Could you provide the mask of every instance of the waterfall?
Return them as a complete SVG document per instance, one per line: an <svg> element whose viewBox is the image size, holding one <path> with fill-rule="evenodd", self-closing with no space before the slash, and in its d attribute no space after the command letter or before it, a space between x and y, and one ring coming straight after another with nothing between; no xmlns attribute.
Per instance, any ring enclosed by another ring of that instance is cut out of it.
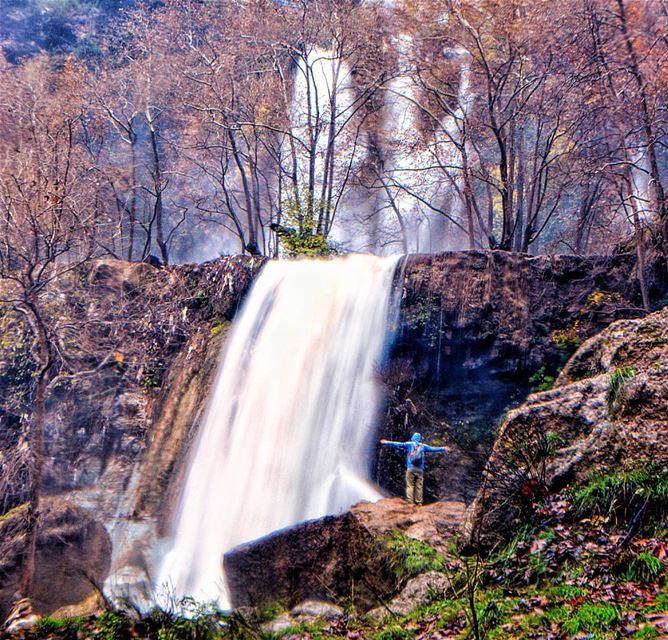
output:
<svg viewBox="0 0 668 640"><path fill-rule="evenodd" d="M461 224L465 225L465 212L463 174L463 157L459 148L463 143L463 125L473 102L470 74L470 56L461 47L443 51L444 58L459 60L459 83L457 100L451 112L443 116L434 131L434 138L425 144L423 140L420 105L424 103L424 89L417 80L418 72L411 59L415 45L412 38L404 33L392 39L398 55L400 73L389 82L386 89L384 129L388 142L385 154L387 158L386 173L382 178L388 204L384 211L383 228L390 237L398 238L402 235L395 220L396 216L401 216L404 222L408 252L432 252L449 250L461 243L463 239L454 237L452 229L448 230L445 217L430 207L427 203L446 212Z"/></svg>
<svg viewBox="0 0 668 640"><path fill-rule="evenodd" d="M171 546L163 562L157 587L175 597L191 596L201 601L217 600L222 607L229 605L222 572L222 555L232 547L303 520L340 512L361 499L374 500L381 496L369 479L368 461L381 397L378 373L387 343L388 322L393 308L392 283L398 258L355 255L340 259L311 261L280 261L267 264L254 285L228 339L204 420L193 446Z"/></svg>

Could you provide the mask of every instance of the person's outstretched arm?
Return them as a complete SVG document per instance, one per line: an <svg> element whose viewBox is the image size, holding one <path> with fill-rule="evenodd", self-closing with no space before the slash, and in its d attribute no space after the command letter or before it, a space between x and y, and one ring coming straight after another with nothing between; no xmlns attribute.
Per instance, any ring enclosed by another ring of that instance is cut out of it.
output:
<svg viewBox="0 0 668 640"><path fill-rule="evenodd" d="M380 439L380 444L386 445L398 448L407 448L412 443L408 442L399 442L382 439L381 441Z"/></svg>
<svg viewBox="0 0 668 640"><path fill-rule="evenodd" d="M435 447L427 445L424 445L424 447L425 451L430 452L446 452L451 450L449 447L445 446L439 447Z"/></svg>

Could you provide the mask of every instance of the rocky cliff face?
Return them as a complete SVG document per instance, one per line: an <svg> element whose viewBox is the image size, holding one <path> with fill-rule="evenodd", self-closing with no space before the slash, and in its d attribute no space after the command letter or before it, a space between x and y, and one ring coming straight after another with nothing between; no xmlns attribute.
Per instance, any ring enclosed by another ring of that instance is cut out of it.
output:
<svg viewBox="0 0 668 640"><path fill-rule="evenodd" d="M106 261L98 263L53 294L54 310L86 329L70 339L81 342L81 375L64 376L53 389L49 405L45 494L66 499L78 509L86 509L108 532L111 550L95 579L119 588L149 582L152 567L150 552L157 536L168 531L172 507L177 502L185 460L210 388L226 330L261 263L251 258L224 258L205 265L158 269L148 265ZM632 258L532 258L495 252L411 256L405 263L400 327L385 377L388 389L388 411L380 436L403 438L417 428L435 443L455 444L456 454L433 460L427 476L428 497L470 501L479 485L491 435L505 409L520 402L528 392L530 376L544 366L543 376L556 373L575 344L616 318L640 315ZM0 407L0 449L4 462L19 457L24 443L23 417L30 403L20 401L31 390L26 337L8 309L1 311L0 392L16 400ZM402 492L403 462L384 450L377 459L377 478L390 492ZM22 503L21 479L4 489L4 511ZM62 601L49 604L52 609L73 600L64 587ZM0 614L7 603L8 593L1 592Z"/></svg>
<svg viewBox="0 0 668 640"><path fill-rule="evenodd" d="M261 263L250 258L234 257L199 266L188 265L172 269L158 269L146 264L103 261L78 274L51 293L54 314L60 323L77 327L76 335L64 335L74 343L70 350L80 357L78 371L61 377L52 385L47 414L46 453L43 494L63 498L95 521L110 541L105 563L94 577L100 587L110 575L121 590L126 582L147 581L151 546L160 516L168 514L171 493L177 492L179 472L215 371L218 353L227 328ZM21 326L8 308L0 313L3 331L0 352L0 385L6 400L0 409L0 458L2 469L4 511L22 503L28 472L21 464L27 435L23 428L23 416L29 406L30 386L29 343ZM0 553L6 560L0 568L0 584L12 584L16 576L9 570L19 562L21 549L2 537ZM66 584L54 589L49 611L82 598ZM63 545L52 548L52 562L57 564L61 553L71 554L83 549ZM5 614L12 594L11 589L0 591L0 617ZM51 519L43 520L44 536L51 536ZM89 592L94 583L86 582Z"/></svg>
<svg viewBox="0 0 668 640"><path fill-rule="evenodd" d="M386 376L389 394L389 406L381 438L406 439L414 430L421 431L431 443L454 445L454 455L431 457L426 480L427 495L432 499L471 500L479 487L481 470L490 450L493 436L505 412L524 399L532 386L548 385L580 343L616 319L642 316L633 256L594 257L556 256L531 257L503 252L459 252L410 256L406 262L402 301L402 318ZM386 449L379 451L378 481L392 492L400 493L403 483L400 455ZM404 402L409 397L415 408Z"/></svg>

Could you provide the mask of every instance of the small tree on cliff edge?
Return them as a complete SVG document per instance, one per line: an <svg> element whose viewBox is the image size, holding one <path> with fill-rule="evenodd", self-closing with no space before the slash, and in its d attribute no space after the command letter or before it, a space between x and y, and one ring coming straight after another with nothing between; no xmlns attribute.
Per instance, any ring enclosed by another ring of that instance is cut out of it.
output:
<svg viewBox="0 0 668 640"><path fill-rule="evenodd" d="M55 80L48 60L32 60L21 73L8 69L1 69L5 82L0 83L0 129L8 134L0 142L0 302L10 307L24 319L31 333L34 374L33 404L28 434L29 474L27 517L27 539L20 584L20 596L30 597L32 593L44 457L45 411L49 384L57 372L62 359L56 323L50 308L55 303L49 288L90 259L94 253L96 221L96 174L89 166L89 159L79 141L84 134L84 119L77 70L66 63Z"/></svg>

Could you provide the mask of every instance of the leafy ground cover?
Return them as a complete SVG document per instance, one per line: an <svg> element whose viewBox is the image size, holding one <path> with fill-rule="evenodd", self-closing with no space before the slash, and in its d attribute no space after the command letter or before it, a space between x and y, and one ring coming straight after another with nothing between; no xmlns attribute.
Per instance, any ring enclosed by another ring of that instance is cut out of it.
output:
<svg viewBox="0 0 668 640"><path fill-rule="evenodd" d="M344 638L351 640L436 640L448 638L560 640L564 639L609 640L624 638L647 640L668 637L668 469L639 469L593 478L588 484L551 495L535 508L533 520L520 528L507 546L485 559L457 556L443 558L423 543L407 545L400 535L390 536L387 543L397 552L397 574L428 570L440 570L448 576L449 590L435 591L407 615L392 615L389 602L386 615L368 616L349 608L338 621L317 619L273 633L266 630L266 623L281 612L278 608L237 612L231 615L192 601L185 601L179 614L156 610L145 616L133 615L131 611L108 611L99 616L66 620L43 619L24 637L28 640L130 640L135 637L162 640L266 639L313 640ZM185 606L188 616L180 615Z"/></svg>

